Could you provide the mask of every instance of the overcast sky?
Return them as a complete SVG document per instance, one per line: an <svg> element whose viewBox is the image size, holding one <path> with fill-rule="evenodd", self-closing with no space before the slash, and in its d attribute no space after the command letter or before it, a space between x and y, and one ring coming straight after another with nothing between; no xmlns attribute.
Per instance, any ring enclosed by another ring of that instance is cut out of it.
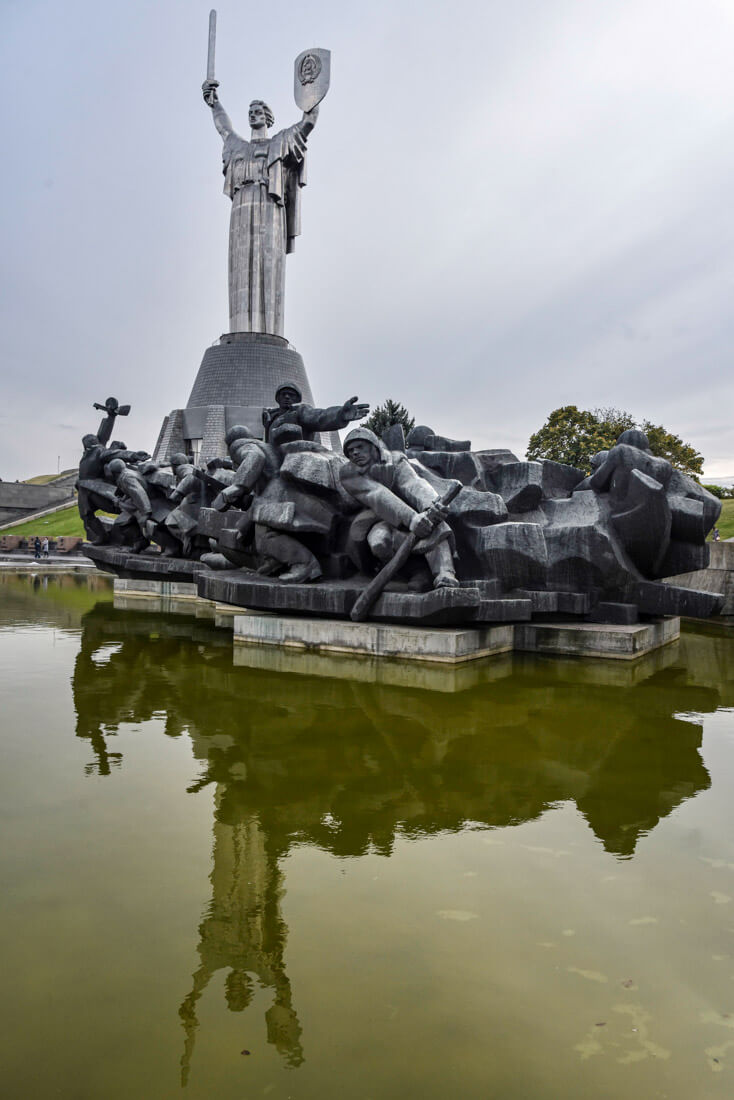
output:
<svg viewBox="0 0 734 1100"><path fill-rule="evenodd" d="M309 183L303 197L303 233L287 263L285 335L304 357L317 402L331 405L355 393L374 404L392 396L441 433L524 454L529 435L560 405L614 406L665 425L705 454L708 477L734 475L734 7L732 0L430 0L283 0L277 5L219 1L217 70L222 104L245 136L249 99L264 98L276 112L276 130L300 117L293 101L293 59L308 46L332 49L332 84L309 144ZM77 464L81 436L99 423L90 405L113 394L134 407L121 435L130 445L152 449L164 414L185 405L204 350L227 329L227 248L229 201L222 193L221 143L203 101L209 0L1 0L0 61L3 71L0 332L0 477L21 478Z"/></svg>

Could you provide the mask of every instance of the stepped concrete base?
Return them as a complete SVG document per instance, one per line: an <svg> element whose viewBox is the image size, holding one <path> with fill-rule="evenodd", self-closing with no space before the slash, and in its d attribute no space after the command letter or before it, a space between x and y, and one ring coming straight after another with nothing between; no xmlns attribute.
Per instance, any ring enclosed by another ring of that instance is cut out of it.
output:
<svg viewBox="0 0 734 1100"><path fill-rule="evenodd" d="M234 625L234 617L237 615L242 615L242 608L214 601L205 601L212 606L214 623L218 628L232 630Z"/></svg>
<svg viewBox="0 0 734 1100"><path fill-rule="evenodd" d="M212 618L214 604L198 596L197 585L191 582L132 579L116 577L114 581L114 590L113 605L116 609L127 610L146 610L164 613L194 616L198 618Z"/></svg>
<svg viewBox="0 0 734 1100"><path fill-rule="evenodd" d="M454 665L513 651L552 655L635 660L679 638L681 620L672 618L631 625L616 625L585 623L523 624L501 624L479 627L419 627L293 617L264 612L234 615L233 635L236 646L260 647L271 646L326 655L342 654ZM239 663L252 663L251 659L238 659Z"/></svg>
<svg viewBox="0 0 734 1100"><path fill-rule="evenodd" d="M344 653L411 660L456 663L511 651L513 647L513 626L506 624L483 627L421 627L303 618L266 613L248 614L234 616L234 642L239 643L313 649L329 653Z"/></svg>
<svg viewBox="0 0 734 1100"><path fill-rule="evenodd" d="M418 626L292 616L220 603L198 595L196 583L122 578L114 581L114 606L118 609L178 614L212 621L216 627L233 632L235 664L317 675L353 678L370 682L415 683L415 674L404 671L410 666L421 665L452 668L514 652L635 662L679 639L681 619L674 617L627 625L570 622L562 623L500 623L470 626ZM376 663L397 664L390 673L378 671ZM452 677L450 685L436 690L458 690Z"/></svg>
<svg viewBox="0 0 734 1100"><path fill-rule="evenodd" d="M516 651L552 655L634 660L680 638L680 618L673 617L629 625L619 625L584 623L515 624L514 647Z"/></svg>

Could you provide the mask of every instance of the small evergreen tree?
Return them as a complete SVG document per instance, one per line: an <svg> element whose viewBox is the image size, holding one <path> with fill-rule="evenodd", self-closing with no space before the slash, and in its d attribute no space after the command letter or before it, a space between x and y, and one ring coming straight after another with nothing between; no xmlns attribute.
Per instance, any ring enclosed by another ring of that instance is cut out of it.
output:
<svg viewBox="0 0 734 1100"><path fill-rule="evenodd" d="M362 422L360 426L372 430L379 438L391 426L395 424L402 425L406 437L415 424L415 419L411 417L405 406L391 399L387 399L382 405L376 406L368 418Z"/></svg>

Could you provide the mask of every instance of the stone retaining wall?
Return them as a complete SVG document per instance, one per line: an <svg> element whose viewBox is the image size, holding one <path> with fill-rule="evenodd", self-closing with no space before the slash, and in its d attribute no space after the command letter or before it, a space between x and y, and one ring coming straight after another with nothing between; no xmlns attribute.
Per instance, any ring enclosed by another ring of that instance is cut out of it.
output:
<svg viewBox="0 0 734 1100"><path fill-rule="evenodd" d="M710 563L706 569L665 578L665 583L711 592L723 593L725 598L722 615L734 617L734 540L710 542Z"/></svg>
<svg viewBox="0 0 734 1100"><path fill-rule="evenodd" d="M46 485L29 484L22 482L0 482L0 525L40 512L59 504L73 501L73 486L65 479L61 485L51 483Z"/></svg>

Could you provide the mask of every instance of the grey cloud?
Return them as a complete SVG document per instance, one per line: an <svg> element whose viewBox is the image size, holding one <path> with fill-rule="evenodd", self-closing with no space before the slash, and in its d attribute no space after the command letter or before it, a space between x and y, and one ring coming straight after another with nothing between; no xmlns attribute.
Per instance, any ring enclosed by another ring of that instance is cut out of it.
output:
<svg viewBox="0 0 734 1100"><path fill-rule="evenodd" d="M461 0L449 6L313 2L286 5L277 21L262 10L220 4L217 63L223 101L240 127L252 94L269 100L281 126L293 119L291 60L305 45L319 43L333 50L333 83L312 140L301 238L288 263L286 334L304 355L318 399L398 397L423 421L480 444L521 449L552 408L570 402L589 407L612 404L665 424L715 460L717 471L734 470L734 429L719 411L733 406L731 288L734 277L734 234L730 214L734 154L729 106L734 99L733 22L715 0L688 7L661 0L483 3ZM0 187L5 262L0 280L0 360L5 418L0 475L10 478L74 463L78 447L69 434L97 427L91 403L112 393L134 406L125 437L150 448L165 411L186 401L204 349L226 328L227 199L221 193L220 148L200 96L206 45L206 9L192 0L113 8L83 0L73 6L18 5L8 12L0 57L8 86L23 89L23 109L5 111L5 168Z"/></svg>

